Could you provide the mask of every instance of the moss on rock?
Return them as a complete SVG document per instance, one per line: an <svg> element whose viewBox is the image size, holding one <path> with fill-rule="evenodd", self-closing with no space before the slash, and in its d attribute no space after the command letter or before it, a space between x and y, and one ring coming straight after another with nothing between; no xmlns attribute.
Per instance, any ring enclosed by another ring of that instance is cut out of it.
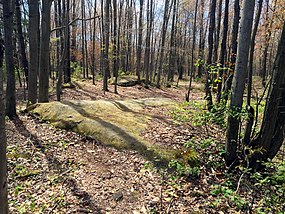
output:
<svg viewBox="0 0 285 214"><path fill-rule="evenodd" d="M152 119L152 115L143 114L141 110L147 106L157 107L160 106L170 106L175 104L171 99L161 98L147 98L149 99L144 99L120 101L108 101L104 100L92 101L68 101L60 102L42 103L31 106L28 110L35 114L37 114L43 119L51 123L58 128L68 129L83 134L91 136L107 146L112 146L118 149L128 149L137 151L149 159L153 160L158 159L165 161L173 157L172 152L162 148L153 145L143 139L140 135L147 127L148 122Z"/></svg>

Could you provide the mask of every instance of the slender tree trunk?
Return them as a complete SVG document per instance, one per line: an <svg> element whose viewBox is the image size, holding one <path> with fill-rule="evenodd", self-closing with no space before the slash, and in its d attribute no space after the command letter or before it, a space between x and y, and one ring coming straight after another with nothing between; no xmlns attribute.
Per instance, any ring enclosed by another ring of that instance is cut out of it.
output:
<svg viewBox="0 0 285 214"><path fill-rule="evenodd" d="M137 77L139 82L140 82L141 68L142 51L142 45L143 23L143 6L144 1L142 0L140 0L140 4L139 21L139 33L138 37L137 52L137 56L136 71Z"/></svg>
<svg viewBox="0 0 285 214"><path fill-rule="evenodd" d="M20 48L21 56L21 62L24 73L26 78L26 82L28 82L28 63L25 46L25 42L23 34L22 25L21 11L20 4L19 0L16 0L16 13L17 25L18 39Z"/></svg>
<svg viewBox="0 0 285 214"><path fill-rule="evenodd" d="M201 5L200 16L199 27L200 25L199 38L199 56L198 56L200 60L204 59L204 47L205 43L204 38L205 38L204 33L204 21L203 23L204 19L204 0L201 0L201 4L199 5ZM202 69L203 69L201 65L198 68L198 70L197 77L200 78L202 77Z"/></svg>
<svg viewBox="0 0 285 214"><path fill-rule="evenodd" d="M224 18L223 25L223 36L221 45L220 60L219 59L220 64L222 67L223 68L225 67L226 54L227 46L228 28L229 4L229 0L225 0ZM219 69L218 78L218 87L217 98L217 102L220 103L221 96L222 92L222 86L224 73L224 69L223 69Z"/></svg>
<svg viewBox="0 0 285 214"><path fill-rule="evenodd" d="M120 2L119 10L118 19L118 24L117 35L121 35L122 25L122 11L124 0L120 0L119 2ZM116 51L117 49L117 54L118 58L120 56L121 57L120 53L122 53L121 48L121 42L120 38L122 37L118 36L117 37L117 46ZM121 65L120 64L120 60L121 59L117 58L118 69L118 71Z"/></svg>
<svg viewBox="0 0 285 214"><path fill-rule="evenodd" d="M82 59L81 63L82 61L82 65L83 77L86 78L87 78L86 73L85 56L85 19L84 21L85 13L85 1L83 0L81 0L81 15L82 19L81 24L81 37L82 41L81 42L82 44L81 49Z"/></svg>
<svg viewBox="0 0 285 214"><path fill-rule="evenodd" d="M33 104L37 102L37 92L38 90L37 85L38 81L39 65L39 34L39 15L38 11L39 9L39 5L38 0L29 0L29 31L28 29L29 37L29 63L28 94L28 105Z"/></svg>
<svg viewBox="0 0 285 214"><path fill-rule="evenodd" d="M7 160L6 153L7 147L6 140L5 119L5 108L4 99L3 78L3 62L4 52L3 41L1 33L0 34L0 140L1 138L0 145L0 206L0 213L3 214L8 214L8 205L7 174Z"/></svg>
<svg viewBox="0 0 285 214"><path fill-rule="evenodd" d="M153 0L148 0L147 7L147 27L146 42L145 59L145 72L146 76L145 87L147 88L150 86L148 86L150 82L150 61L151 37L152 24L153 18Z"/></svg>
<svg viewBox="0 0 285 214"><path fill-rule="evenodd" d="M224 99L226 103L227 102L229 94L230 89L231 89L233 77L235 67L237 50L238 41L237 43L239 25L240 13L240 0L235 0L234 5L234 16L232 32L232 36L231 45L232 47L230 59L231 63L229 67L231 69L229 74L225 82L224 93Z"/></svg>
<svg viewBox="0 0 285 214"><path fill-rule="evenodd" d="M73 22L71 27L72 27L71 44L71 61L74 62L76 61L77 45L76 46L77 42L76 35L77 22ZM76 6L76 1L78 0L73 0L72 7L72 20L75 20L76 18L76 14L77 10L76 12L77 7Z"/></svg>
<svg viewBox="0 0 285 214"><path fill-rule="evenodd" d="M177 0L174 0L173 12L172 19L172 25L170 41L170 46L169 63L169 69L167 79L168 82L173 82L174 78L175 62L176 58L175 49L175 40L176 34L175 36L176 28L176 23L177 13L176 15L177 9Z"/></svg>
<svg viewBox="0 0 285 214"><path fill-rule="evenodd" d="M109 57L109 42L110 24L110 20L109 16L110 10L110 4L111 4L110 0L106 0L105 3L105 7L104 16L105 20L104 25L104 34L105 39L104 48L104 67L103 84L103 89L104 91L108 91L108 78L110 75Z"/></svg>
<svg viewBox="0 0 285 214"><path fill-rule="evenodd" d="M40 62L39 83L39 102L48 102L49 100L49 76L50 70L49 59L50 47L49 49L50 43L50 32L51 28L50 23L50 16L52 0L43 0L42 5L42 13L41 30L41 34L40 55Z"/></svg>
<svg viewBox="0 0 285 214"><path fill-rule="evenodd" d="M213 47L214 43L213 39L215 24L216 3L216 0L212 0L211 2L210 11L210 20L208 38L208 44L209 48L207 62L207 66L209 67L212 63ZM207 106L208 110L211 110L213 105L212 96L210 87L211 79L209 73L210 72L208 68L207 67L206 73L206 77L205 90L206 94Z"/></svg>
<svg viewBox="0 0 285 214"><path fill-rule="evenodd" d="M235 68L235 70L232 88L232 92L230 106L230 111L235 112L228 115L228 124L226 136L226 152L225 159L228 166L232 165L233 163L237 161L237 147L239 130L240 120L240 116L233 116L241 111L243 101L243 97L247 72L248 59L250 42L255 2L251 0L244 0L243 5L243 10L240 27L238 44L237 61Z"/></svg>
<svg viewBox="0 0 285 214"><path fill-rule="evenodd" d="M114 45L113 52L113 59L114 57L113 64L113 75L115 78L115 84L114 93L118 94L117 86L118 74L118 68L119 70L118 61L117 44L117 0L113 0L113 18L114 22L113 27L113 47Z"/></svg>
<svg viewBox="0 0 285 214"><path fill-rule="evenodd" d="M56 51L55 55L56 65L56 77L58 77L59 66L60 56L60 42L61 38L60 33L61 30L58 30L54 33L57 35L55 35L57 39L56 42ZM58 0L54 1L54 7L55 13L54 17L55 27L60 27L61 25L60 20L61 14L59 14L59 11L62 11L59 8L61 4L61 0Z"/></svg>
<svg viewBox="0 0 285 214"><path fill-rule="evenodd" d="M272 29L273 20L270 20L269 15L269 0L267 0L266 16L265 21L265 28L266 32L265 37L265 45L263 53L263 60L261 74L262 80L262 84L264 88L266 84L267 67L268 53L268 51L269 47L272 33ZM276 3L277 2L275 2L272 10L275 11Z"/></svg>
<svg viewBox="0 0 285 214"><path fill-rule="evenodd" d="M196 32L197 18L198 4L198 0L196 0L195 5L194 21L193 32L192 48L191 59L191 66L190 77L188 91L186 97L186 101L189 102L189 98L192 85L192 79L194 75L194 71L195 67L194 62L194 53L196 41Z"/></svg>
<svg viewBox="0 0 285 214"><path fill-rule="evenodd" d="M215 37L214 45L213 62L217 62L218 60L218 54L220 38L221 21L222 13L223 0L219 0L218 7L219 5L218 9L217 18L217 25ZM225 9L225 15L226 13L226 7Z"/></svg>
<svg viewBox="0 0 285 214"><path fill-rule="evenodd" d="M88 44L87 31L86 24L87 26L86 21L84 21L84 38L85 42L84 40L85 49L84 47L85 53L85 64L86 74L86 78L89 78L89 59ZM84 6L84 19L86 19L86 10Z"/></svg>
<svg viewBox="0 0 285 214"><path fill-rule="evenodd" d="M95 81L96 65L96 19L94 19L93 22L93 30L92 41L93 39L92 44L92 77L93 85L95 85ZM97 14L97 0L95 0L94 5L94 18Z"/></svg>
<svg viewBox="0 0 285 214"><path fill-rule="evenodd" d="M170 0L165 0L164 15L163 21L161 41L160 50L159 67L158 69L157 80L156 86L159 88L160 86L161 76L163 68L164 55L165 49L166 35L169 18L170 10L171 7L169 5Z"/></svg>
<svg viewBox="0 0 285 214"><path fill-rule="evenodd" d="M64 71L66 64L68 48L70 48L70 42L69 40L70 38L68 34L69 34L69 15L67 11L65 9L64 16L64 27L65 25L64 31L64 35L63 48L60 61L59 62L58 81L57 79L56 89L57 101L61 101L62 85L62 79ZM69 0L67 3L67 8L69 8Z"/></svg>
<svg viewBox="0 0 285 214"><path fill-rule="evenodd" d="M7 78L6 99L6 115L11 119L15 117L16 115L16 106L15 85L15 73L14 69L13 52L13 16L12 1L10 0L3 0L3 4L4 26L4 34L5 56L5 61Z"/></svg>
<svg viewBox="0 0 285 214"><path fill-rule="evenodd" d="M126 71L128 72L132 71L132 55L131 57L132 49L132 37L133 19L133 4L132 6L133 0L129 0L127 7L127 16L128 18L127 23L128 21L127 28L127 44L126 61Z"/></svg>
<svg viewBox="0 0 285 214"><path fill-rule="evenodd" d="M71 1L67 0L66 6L65 17L66 20L64 21L68 24L65 24L65 27L68 29L65 29L65 33L67 33L63 36L65 36L64 41L65 39L65 49L64 66L64 83L68 83L71 82L71 72L70 63L71 59L70 54L70 26L69 24L70 20L69 16L70 6L70 2Z"/></svg>
<svg viewBox="0 0 285 214"><path fill-rule="evenodd" d="M263 0L259 0L258 5L258 10L256 14L255 21L251 38L250 53L249 61L248 74L248 79L247 96L247 106L250 106L251 104L251 96L252 82L253 68L254 54L255 44L255 40L258 28L259 23L262 10L262 8Z"/></svg>

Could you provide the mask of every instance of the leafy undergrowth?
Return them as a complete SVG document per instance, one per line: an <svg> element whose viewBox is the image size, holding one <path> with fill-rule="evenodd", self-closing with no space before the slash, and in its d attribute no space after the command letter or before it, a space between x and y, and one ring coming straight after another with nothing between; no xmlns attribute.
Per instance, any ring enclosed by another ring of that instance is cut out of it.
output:
<svg viewBox="0 0 285 214"><path fill-rule="evenodd" d="M177 194L181 194L179 198L185 200L188 192L200 205L195 211L209 212L213 213L217 211L224 213L233 213L237 212L248 213L283 213L285 210L285 170L284 153L281 151L277 159L266 164L266 169L261 172L253 172L243 167L239 166L233 172L228 172L224 165L223 157L224 151L224 145L223 140L225 136L226 112L222 107L216 107L210 112L206 110L204 102L200 101L193 101L193 102L181 104L180 107L170 113L176 125L176 129L185 129L191 125L192 135L188 135L189 139L179 138L180 143L177 147L178 150L177 159L171 161L168 166L175 170L166 176L169 180L167 181L177 188ZM179 137L179 132L175 132L173 136Z"/></svg>

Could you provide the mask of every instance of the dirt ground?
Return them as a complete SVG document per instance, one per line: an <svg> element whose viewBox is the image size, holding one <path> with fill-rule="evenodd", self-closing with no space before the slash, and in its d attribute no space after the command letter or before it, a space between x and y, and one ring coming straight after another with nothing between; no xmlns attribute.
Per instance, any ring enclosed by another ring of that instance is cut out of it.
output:
<svg viewBox="0 0 285 214"><path fill-rule="evenodd" d="M82 136L70 131L57 129L35 117L26 113L19 113L18 118L7 123L9 183L9 200L11 213L177 213L212 212L208 205L209 201L204 193L208 191L205 187L207 180L202 177L192 182L181 180L174 182L165 177L163 172L165 169L154 169L151 164L135 151L120 151L106 146L87 136ZM164 97L171 98L180 102L184 102L187 82L183 83L178 87L159 89L152 87L148 90L139 85L132 87L119 87L119 95L113 93L113 86L109 86L110 92L103 93L101 82L93 86L90 81L75 83L76 88L67 88L63 90L62 100L79 99L83 100L108 99L118 99L156 97ZM181 126L154 120L143 134L143 137L151 142L178 148L194 134L197 134L191 126L187 125ZM150 111L166 118L166 122L171 120L166 109L148 108L146 112ZM203 94L200 90L201 85L194 85L195 93L191 93L191 99L202 99ZM22 89L18 89L19 100L23 97ZM55 100L55 95L51 95L51 100Z"/></svg>

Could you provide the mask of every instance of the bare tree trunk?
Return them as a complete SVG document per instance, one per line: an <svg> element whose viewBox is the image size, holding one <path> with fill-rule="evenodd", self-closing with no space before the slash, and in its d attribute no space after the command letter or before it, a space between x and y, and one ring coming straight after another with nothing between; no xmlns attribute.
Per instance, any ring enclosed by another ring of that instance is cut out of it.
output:
<svg viewBox="0 0 285 214"><path fill-rule="evenodd" d="M172 20L172 25L170 41L170 46L169 63L169 67L167 79L168 82L173 82L174 78L175 65L176 55L175 45L176 29L177 7L177 0L174 0Z"/></svg>
<svg viewBox="0 0 285 214"><path fill-rule="evenodd" d="M16 13L17 25L18 39L20 48L21 56L21 62L23 70L25 74L26 80L27 83L28 81L28 62L26 53L25 44L22 27L21 11L20 4L19 0L16 0Z"/></svg>
<svg viewBox="0 0 285 214"><path fill-rule="evenodd" d="M229 0L225 0L224 18L223 25L223 36L221 45L220 60L219 59L220 64L222 67L223 68L225 67L226 54L227 46L228 28L229 4ZM223 69L219 69L218 76L218 87L217 98L217 102L220 103L221 96L222 92L222 86L224 73L224 69Z"/></svg>
<svg viewBox="0 0 285 214"><path fill-rule="evenodd" d="M249 57L248 76L247 96L247 102L246 100L247 108L248 118L246 122L245 132L243 140L245 145L247 145L250 143L250 139L252 131L252 127L254 122L254 110L252 106L251 108L251 98L252 84L253 66L254 56L255 40L257 32L260 19L261 12L262 10L262 6L263 0L259 0L258 9L257 14L256 12L255 22L251 38L250 50Z"/></svg>
<svg viewBox="0 0 285 214"><path fill-rule="evenodd" d="M253 68L254 54L255 44L255 40L258 28L259 23L262 10L262 8L263 0L259 0L258 5L258 10L256 14L254 27L253 30L251 39L250 52L249 64L248 71L248 80L247 97L247 106L250 106L251 104L251 96L252 82Z"/></svg>
<svg viewBox="0 0 285 214"><path fill-rule="evenodd" d="M95 81L96 65L96 57L95 59L96 51L96 19L94 19L93 22L93 30L92 41L93 39L92 44L92 79L93 85L95 85ZM95 0L94 5L94 18L97 14L97 0Z"/></svg>
<svg viewBox="0 0 285 214"><path fill-rule="evenodd" d="M195 5L194 21L193 34L192 46L191 61L191 68L189 84L188 91L186 97L186 101L189 102L190 91L192 86L192 79L194 75L194 71L195 67L194 62L194 53L196 41L196 32L197 18L198 4L198 0L196 0Z"/></svg>
<svg viewBox="0 0 285 214"><path fill-rule="evenodd" d="M113 18L114 22L113 29L113 43L114 47L113 52L113 59L114 57L113 64L113 75L115 78L115 84L114 93L118 94L117 86L118 74L118 68L119 70L118 62L117 41L117 0L113 0Z"/></svg>
<svg viewBox="0 0 285 214"><path fill-rule="evenodd" d="M262 84L264 88L266 84L267 67L268 53L268 52L270 41L272 33L272 29L273 20L270 20L269 15L269 0L265 1L267 2L265 26L267 33L266 31L265 40L265 45L263 53L263 60L261 74L262 80ZM276 2L273 4L274 6L272 10L275 11L276 3Z"/></svg>
<svg viewBox="0 0 285 214"><path fill-rule="evenodd" d="M216 4L216 0L212 0L211 2L210 11L210 20L208 38L208 44L209 48L207 62L207 66L209 67L212 63L213 47L214 43L213 39L215 24L215 20ZM209 73L210 72L208 68L206 70L206 77L205 90L206 94L207 106L208 110L211 110L213 105L211 90L210 86L211 80Z"/></svg>
<svg viewBox="0 0 285 214"><path fill-rule="evenodd" d="M6 115L11 119L15 117L16 115L16 106L15 85L15 73L14 69L13 52L13 20L13 16L12 1L10 0L3 0L3 4L4 26L4 34L5 56L5 61L7 78L6 99Z"/></svg>
<svg viewBox="0 0 285 214"><path fill-rule="evenodd" d="M232 34L231 47L232 47L230 59L231 63L230 69L231 69L230 73L225 82L225 86L223 90L224 92L223 100L224 98L225 102L227 102L230 90L232 85L233 75L235 67L237 50L237 45L238 45L237 41L239 25L240 13L240 0L235 0L234 5L234 18L233 23Z"/></svg>
<svg viewBox="0 0 285 214"><path fill-rule="evenodd" d="M127 21L127 44L126 61L126 71L128 72L132 71L132 55L131 57L132 49L132 36L133 18L133 0L128 0L127 9L127 16L128 20Z"/></svg>
<svg viewBox="0 0 285 214"><path fill-rule="evenodd" d="M51 28L50 23L50 16L52 0L43 0L42 5L42 13L41 30L41 34L40 55L40 61L39 82L39 102L48 102L49 100L49 76L50 70L49 61L50 47L49 49L50 43L50 32Z"/></svg>
<svg viewBox="0 0 285 214"><path fill-rule="evenodd" d="M65 32L64 37L65 54L64 59L64 83L70 83L71 81L71 72L70 63L71 59L70 54L70 26L69 24L65 24L65 28L67 28L63 31ZM70 1L68 0L66 1L65 18L65 23L69 23L70 21L69 15L70 9Z"/></svg>
<svg viewBox="0 0 285 214"><path fill-rule="evenodd" d="M81 63L82 61L82 65L83 77L86 78L87 78L86 73L85 56L85 19L84 21L85 13L85 1L83 0L81 0L81 19L82 17L81 26L81 40L82 38L81 45L82 45L81 48L82 59Z"/></svg>
<svg viewBox="0 0 285 214"><path fill-rule="evenodd" d="M275 157L281 146L284 141L285 119L285 67L285 22L283 22L283 28L282 33L277 52L274 65L271 86L269 92L269 98L266 104L263 120L260 133L257 139L250 143L255 152L252 156L250 160L250 166L255 169L260 169L262 162Z"/></svg>
<svg viewBox="0 0 285 214"><path fill-rule="evenodd" d="M166 35L169 18L170 10L171 7L169 5L170 0L165 0L164 16L163 21L161 40L160 51L159 65L157 77L157 81L156 85L159 89L160 86L160 83L163 66L164 55L165 49Z"/></svg>
<svg viewBox="0 0 285 214"><path fill-rule="evenodd" d="M200 60L204 59L204 47L205 43L204 28L204 22L203 24L204 16L204 0L201 0L201 5L200 3L201 7L200 14L200 19L199 26L200 24L199 39L199 58ZM202 76L202 69L203 69L201 65L198 68L198 70L197 77L201 78Z"/></svg>
<svg viewBox="0 0 285 214"><path fill-rule="evenodd" d="M38 81L39 65L39 42L38 44L39 38L39 12L38 14L39 7L38 0L29 0L29 31L28 29L29 37L29 63L28 94L28 105L33 104L37 102L37 93L38 89L37 86Z"/></svg>
<svg viewBox="0 0 285 214"><path fill-rule="evenodd" d="M255 2L251 0L244 0L243 5L243 10L240 27L238 44L237 63L236 63L234 76L232 88L232 92L230 106L230 111L236 112L228 115L228 126L226 136L226 153L225 158L227 166L231 165L237 161L237 148L240 120L240 116L233 116L240 112L242 107L244 90L245 86L245 81L247 73L248 58L251 35L251 33L253 18Z"/></svg>
<svg viewBox="0 0 285 214"><path fill-rule="evenodd" d="M104 16L105 20L104 25L104 35L105 39L104 46L104 54L103 59L104 57L104 63L103 88L104 91L108 91L108 78L110 75L109 57L109 42L110 24L110 17L109 19L110 7L111 2L110 0L106 0L105 3L105 7Z"/></svg>
<svg viewBox="0 0 285 214"><path fill-rule="evenodd" d="M77 22L73 22L71 27L72 27L71 44L71 61L74 62L75 62L76 58L77 47L76 43L77 44L76 34ZM76 14L77 10L76 5L76 0L73 0L72 5L72 20L75 20L76 18Z"/></svg>
<svg viewBox="0 0 285 214"><path fill-rule="evenodd" d="M139 33L138 37L137 52L137 56L136 71L137 77L139 82L140 82L141 68L142 49L142 42L143 26L143 6L144 1L142 0L140 0L140 4L139 21Z"/></svg>
<svg viewBox="0 0 285 214"><path fill-rule="evenodd" d="M8 205L7 174L7 162L6 151L7 147L6 140L5 119L5 108L4 99L3 78L3 62L4 52L3 41L1 33L0 34L0 140L1 138L0 145L0 206L0 213L3 214L8 214Z"/></svg>
<svg viewBox="0 0 285 214"><path fill-rule="evenodd" d="M68 50L66 49L70 48L70 43L69 38L70 40L69 31L69 13L65 9L64 16L64 27L65 25L64 31L64 35L63 48L60 61L59 62L58 81L57 79L56 89L57 101L61 101L62 85L62 79L64 71L66 65L67 55ZM69 8L69 1L67 1L67 8Z"/></svg>
<svg viewBox="0 0 285 214"><path fill-rule="evenodd" d="M150 57L151 33L152 29L153 13L153 0L148 0L147 7L147 27L146 42L145 59L145 72L146 76L145 87L147 88L149 87L150 79L149 74L150 76Z"/></svg>
<svg viewBox="0 0 285 214"><path fill-rule="evenodd" d="M219 0L217 18L217 26L215 35L214 44L214 45L213 62L217 62L218 60L218 54L220 38L221 21L222 13L223 0ZM225 8L225 12L226 14L226 10Z"/></svg>

